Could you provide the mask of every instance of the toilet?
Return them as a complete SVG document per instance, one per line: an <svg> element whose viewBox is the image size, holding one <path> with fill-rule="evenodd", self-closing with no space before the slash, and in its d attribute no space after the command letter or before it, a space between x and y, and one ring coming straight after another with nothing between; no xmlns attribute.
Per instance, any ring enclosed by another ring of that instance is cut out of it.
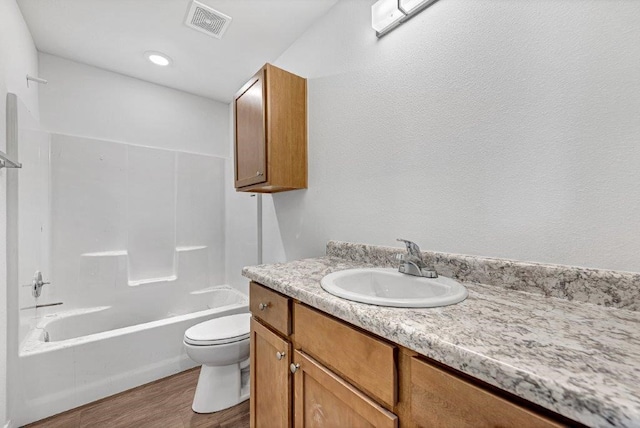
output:
<svg viewBox="0 0 640 428"><path fill-rule="evenodd" d="M194 361L202 365L192 406L193 411L197 413L211 413L231 407L249 398L249 374L250 322L251 314L243 313L214 319L200 323L186 330L184 337L184 344L188 356Z"/></svg>

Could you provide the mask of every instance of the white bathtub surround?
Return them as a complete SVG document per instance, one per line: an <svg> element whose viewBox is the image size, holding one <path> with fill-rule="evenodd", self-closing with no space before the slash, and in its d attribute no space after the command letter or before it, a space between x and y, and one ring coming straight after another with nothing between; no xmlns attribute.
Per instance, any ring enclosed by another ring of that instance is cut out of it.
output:
<svg viewBox="0 0 640 428"><path fill-rule="evenodd" d="M44 317L39 322L36 329L30 332L21 350L20 363L25 394L21 410L14 420L19 426L196 366L184 350L182 341L185 331L191 326L210 319L247 312L247 296L229 287L211 287L185 294L182 298L164 302L164 306L151 300L129 307L90 307L61 312ZM48 335L49 342L44 341Z"/></svg>
<svg viewBox="0 0 640 428"><path fill-rule="evenodd" d="M331 243L328 248L331 253L325 257L245 268L243 274L248 278L380 336L523 398L589 426L608 427L636 427L640 425L640 374L637 369L640 361L640 338L638 334L640 312L606 307L509 289L514 281L509 275L510 267L503 271L504 276L487 274L492 264L468 264L464 256L458 256L480 277L493 278L492 285L463 281L473 277L473 271L458 272L470 294L464 302L446 307L423 309L386 308L349 301L334 296L321 289L320 281L327 274L346 269L388 265L388 255L405 249L376 248L357 244ZM496 274L503 270L496 259L492 259L497 269ZM532 265L533 270L543 269L544 265ZM603 283L603 278L597 278L596 283ZM503 261L507 266L515 262ZM540 280L544 276L532 275ZM521 277L525 281L532 276Z"/></svg>
<svg viewBox="0 0 640 428"><path fill-rule="evenodd" d="M225 159L215 157L56 134L51 135L52 262L51 286L44 288L41 302L63 301L66 308L118 305L136 294L152 299L170 298L172 289L178 294L225 282L225 196L224 183Z"/></svg>
<svg viewBox="0 0 640 428"><path fill-rule="evenodd" d="M39 304L63 302L62 306L22 311L21 326L22 347L20 351L20 385L14 389L18 409L14 418L20 423L27 423L194 366L182 347L183 332L193 324L218 316L216 308L221 306L222 314L246 311L246 297L231 289L210 287L225 283L224 226L225 219L224 158L55 134L47 134L25 152L31 172L39 162L35 154L39 152L46 165L42 170L48 180L37 181L38 174L27 173L25 190L33 192L21 199L21 206L42 196L40 203L51 201L51 217L47 208L22 211L21 235L29 254L21 259L21 283L29 283L34 269L42 269L49 284L44 287L37 303L26 288L20 288L20 308L27 308ZM47 272L48 239L42 240L42 236L51 236L51 270Z"/></svg>
<svg viewBox="0 0 640 428"><path fill-rule="evenodd" d="M187 353L192 360L202 365L192 406L193 411L200 413L213 413L234 406L249 398L249 375L248 377L251 314L247 313L218 318L195 325L186 331L184 337L184 345Z"/></svg>
<svg viewBox="0 0 640 428"><path fill-rule="evenodd" d="M52 283L44 287L37 304L64 302L61 306L22 311L20 362L14 365L17 384L11 389L16 407L14 422L23 424L193 366L181 342L186 328L219 315L246 312L247 298L226 287L226 263L235 263L239 273L245 251L227 259L225 229L226 215L226 169L229 162L229 114L228 105L42 53L40 75L50 80L43 95L43 118L48 132L28 136L32 143L23 147L28 169L21 201L33 206L21 210L20 241L26 254L20 267L20 283L28 283L35 269L42 270L45 280ZM21 288L16 307L33 307L36 303L27 288ZM223 294L233 301L211 301L211 309L201 303Z"/></svg>

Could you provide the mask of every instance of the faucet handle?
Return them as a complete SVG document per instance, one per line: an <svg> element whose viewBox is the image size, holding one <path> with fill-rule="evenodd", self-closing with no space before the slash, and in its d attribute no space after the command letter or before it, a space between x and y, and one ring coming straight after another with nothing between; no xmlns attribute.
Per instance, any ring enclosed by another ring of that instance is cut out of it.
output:
<svg viewBox="0 0 640 428"><path fill-rule="evenodd" d="M406 246L408 253L415 256L421 257L421 251L418 245L415 243L411 241L399 238L397 238L398 243L399 242L403 242Z"/></svg>

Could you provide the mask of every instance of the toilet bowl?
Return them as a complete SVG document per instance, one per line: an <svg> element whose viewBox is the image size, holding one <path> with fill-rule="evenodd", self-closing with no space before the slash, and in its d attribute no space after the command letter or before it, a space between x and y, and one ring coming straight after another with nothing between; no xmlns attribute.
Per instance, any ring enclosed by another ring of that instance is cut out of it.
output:
<svg viewBox="0 0 640 428"><path fill-rule="evenodd" d="M211 413L231 407L249 398L248 377L241 374L248 373L250 318L250 313L245 313L218 318L195 325L186 331L184 337L184 344L188 356L194 361L202 365L194 397L192 408L196 413Z"/></svg>

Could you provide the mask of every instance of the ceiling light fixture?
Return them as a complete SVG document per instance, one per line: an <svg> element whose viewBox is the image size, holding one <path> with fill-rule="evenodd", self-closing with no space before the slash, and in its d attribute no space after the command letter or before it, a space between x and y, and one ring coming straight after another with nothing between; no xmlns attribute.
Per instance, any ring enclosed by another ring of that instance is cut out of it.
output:
<svg viewBox="0 0 640 428"><path fill-rule="evenodd" d="M145 55L149 61L156 65L164 67L169 66L172 62L170 58L164 54L159 52L153 51L146 51Z"/></svg>
<svg viewBox="0 0 640 428"><path fill-rule="evenodd" d="M437 0L379 0L371 6L372 16L372 27L376 32L376 36L380 38L419 13Z"/></svg>

